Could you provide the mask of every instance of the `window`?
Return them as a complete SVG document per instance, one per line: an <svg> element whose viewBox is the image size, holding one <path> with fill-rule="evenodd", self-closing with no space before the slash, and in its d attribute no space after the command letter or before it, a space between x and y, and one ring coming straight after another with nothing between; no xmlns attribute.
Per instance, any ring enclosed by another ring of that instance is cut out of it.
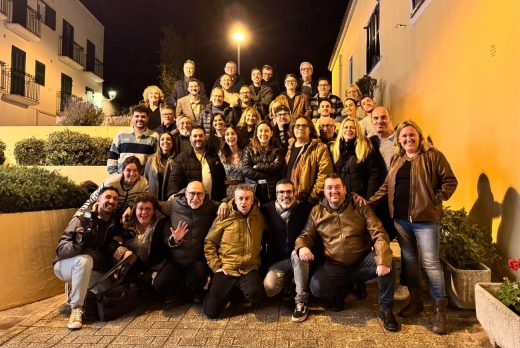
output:
<svg viewBox="0 0 520 348"><path fill-rule="evenodd" d="M14 46L12 46L11 65L11 93L14 94L24 96L25 94L25 73L26 59L26 55L25 51L21 50Z"/></svg>
<svg viewBox="0 0 520 348"><path fill-rule="evenodd" d="M94 72L95 70L95 46L91 41L87 40L87 44L86 63L86 69L84 70Z"/></svg>
<svg viewBox="0 0 520 348"><path fill-rule="evenodd" d="M422 5L426 0L411 0L412 4L412 9L410 17L413 17L417 12Z"/></svg>
<svg viewBox="0 0 520 348"><path fill-rule="evenodd" d="M349 84L353 84L353 57L351 56L349 60Z"/></svg>
<svg viewBox="0 0 520 348"><path fill-rule="evenodd" d="M380 52L379 29L379 16L380 18L379 9L379 2L375 8L371 16L368 24L365 28L367 32L367 42L366 49L367 55L366 59L367 71L368 75L380 59Z"/></svg>
<svg viewBox="0 0 520 348"><path fill-rule="evenodd" d="M74 44L74 27L64 19L63 20L62 38L61 49L61 55L70 57L72 58L73 56Z"/></svg>
<svg viewBox="0 0 520 348"><path fill-rule="evenodd" d="M35 82L42 86L45 86L45 64L42 63L38 61L36 61L35 64Z"/></svg>
<svg viewBox="0 0 520 348"><path fill-rule="evenodd" d="M87 86L86 86L85 90L86 96L85 100L90 103L94 103L94 90L91 88Z"/></svg>
<svg viewBox="0 0 520 348"><path fill-rule="evenodd" d="M72 94L72 79L71 77L67 75L62 73L61 76L61 90L60 107L60 111L63 111L69 100Z"/></svg>
<svg viewBox="0 0 520 348"><path fill-rule="evenodd" d="M55 31L56 29L56 11L45 2L41 0L39 0L37 4L38 19L51 29Z"/></svg>

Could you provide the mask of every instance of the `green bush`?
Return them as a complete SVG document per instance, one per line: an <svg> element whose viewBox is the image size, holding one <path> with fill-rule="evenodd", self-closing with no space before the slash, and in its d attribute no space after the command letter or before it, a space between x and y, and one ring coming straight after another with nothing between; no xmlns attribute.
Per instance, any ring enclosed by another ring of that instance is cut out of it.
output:
<svg viewBox="0 0 520 348"><path fill-rule="evenodd" d="M43 165L45 162L45 155L44 151L46 143L46 141L41 139L37 139L33 137L19 141L15 144L14 155L16 160L18 164L23 165Z"/></svg>
<svg viewBox="0 0 520 348"><path fill-rule="evenodd" d="M73 100L71 99L67 104L60 119L60 124L67 126L97 126L101 125L103 121L105 116L101 109L97 107L93 104L88 102Z"/></svg>
<svg viewBox="0 0 520 348"><path fill-rule="evenodd" d="M80 207L88 198L88 193L69 179L60 175L56 172L50 172L44 169L34 167L12 166L2 166L0 169L0 199L0 213L7 213L31 211L48 210Z"/></svg>
<svg viewBox="0 0 520 348"><path fill-rule="evenodd" d="M83 165L88 163L91 159L93 146L92 137L86 134L67 130L50 133L45 150L46 154L46 164L58 166L63 165Z"/></svg>
<svg viewBox="0 0 520 348"><path fill-rule="evenodd" d="M92 151L89 165L106 165L107 161L108 153L113 139L101 137L92 137Z"/></svg>
<svg viewBox="0 0 520 348"><path fill-rule="evenodd" d="M5 155L6 145L1 139L0 142L0 165L2 165L5 161Z"/></svg>

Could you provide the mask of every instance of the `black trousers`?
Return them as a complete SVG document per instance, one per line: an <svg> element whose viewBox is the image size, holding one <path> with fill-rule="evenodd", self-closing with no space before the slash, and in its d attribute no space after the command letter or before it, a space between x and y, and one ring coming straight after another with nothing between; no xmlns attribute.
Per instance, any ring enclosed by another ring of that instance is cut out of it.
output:
<svg viewBox="0 0 520 348"><path fill-rule="evenodd" d="M239 289L247 301L257 302L263 298L263 286L258 271L255 270L239 277L233 277L220 272L215 273L211 285L208 295L205 298L203 305L204 314L209 318L214 319L220 315L231 296L232 291L235 287Z"/></svg>
<svg viewBox="0 0 520 348"><path fill-rule="evenodd" d="M160 270L153 281L153 287L156 292L162 294L172 294L177 292L181 288L191 291L201 291L206 283L210 274L210 270L205 261L197 261L187 266L183 266L169 259Z"/></svg>

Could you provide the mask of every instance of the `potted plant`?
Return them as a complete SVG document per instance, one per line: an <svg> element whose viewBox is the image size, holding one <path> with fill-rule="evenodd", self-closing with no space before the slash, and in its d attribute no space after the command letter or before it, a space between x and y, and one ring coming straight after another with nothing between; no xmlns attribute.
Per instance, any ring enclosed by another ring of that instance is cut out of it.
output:
<svg viewBox="0 0 520 348"><path fill-rule="evenodd" d="M459 210L453 210L448 207L444 209L444 215L440 222L440 255L444 265L444 270L446 290L451 303L460 308L469 309L474 309L475 305L474 288L476 283L490 282L491 278L491 270L485 264L493 261L497 258L497 254L489 233L472 222L464 208Z"/></svg>
<svg viewBox="0 0 520 348"><path fill-rule="evenodd" d="M493 345L498 345L503 348L516 347L520 347L520 284L518 280L510 281L506 276L503 283L477 283L475 289L476 311L477 318L486 332L490 340ZM520 267L520 259L510 259L508 263L510 269L517 272Z"/></svg>

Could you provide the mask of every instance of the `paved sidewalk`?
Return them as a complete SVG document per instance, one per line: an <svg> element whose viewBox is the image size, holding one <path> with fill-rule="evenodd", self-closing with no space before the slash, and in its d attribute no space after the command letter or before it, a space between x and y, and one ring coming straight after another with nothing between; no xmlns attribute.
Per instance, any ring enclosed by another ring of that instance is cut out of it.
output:
<svg viewBox="0 0 520 348"><path fill-rule="evenodd" d="M108 323L98 322L85 324L82 330L71 331L66 328L68 316L59 314L58 308L63 301L63 294L34 304L0 312L0 345L7 347L91 347L124 346L149 347L155 346L174 347L328 347L405 347L409 348L444 347L491 347L488 338L475 317L474 311L462 310L450 310L448 316L449 334L441 336L430 333L428 315L432 306L426 302L426 312L418 319L399 319L403 325L400 333L385 332L377 316L377 283L368 283L369 297L361 301L351 296L347 297L347 310L336 313L317 307L312 308L308 320L302 323L290 323L292 311L291 303L278 300L265 301L255 309L235 308L218 320L208 320L202 313L201 306L187 303L166 305L149 300L141 304L140 308L120 319ZM396 302L396 310L404 305Z"/></svg>

